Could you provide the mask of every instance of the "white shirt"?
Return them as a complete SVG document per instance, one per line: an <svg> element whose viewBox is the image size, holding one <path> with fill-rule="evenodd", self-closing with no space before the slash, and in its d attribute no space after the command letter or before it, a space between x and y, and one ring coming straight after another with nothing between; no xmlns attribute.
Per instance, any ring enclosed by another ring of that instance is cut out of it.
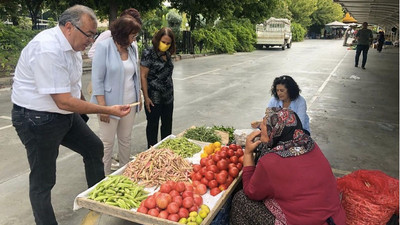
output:
<svg viewBox="0 0 400 225"><path fill-rule="evenodd" d="M52 112L64 114L70 114L71 112L59 109L53 100L50 94L65 93L69 93L76 98L81 98L81 92L82 60L81 52L74 51L58 25L56 27L42 31L31 40L21 53L15 72L11 99L13 103L31 110Z"/></svg>
<svg viewBox="0 0 400 225"><path fill-rule="evenodd" d="M96 40L92 45L92 46L88 52L88 57L91 59L93 59L97 43L101 41L105 40L111 37L112 37L111 32L110 30L106 30L99 35ZM139 59L138 54L138 47L137 42L138 41L134 40L131 45L131 46L135 48L136 52L136 58Z"/></svg>
<svg viewBox="0 0 400 225"><path fill-rule="evenodd" d="M124 77L125 75L124 82L124 87L123 104L130 104L134 102L135 102L136 96L135 86L133 78L133 74L135 73L136 69L134 64L130 59L129 55L128 53L128 58L127 60L123 60L124 72Z"/></svg>

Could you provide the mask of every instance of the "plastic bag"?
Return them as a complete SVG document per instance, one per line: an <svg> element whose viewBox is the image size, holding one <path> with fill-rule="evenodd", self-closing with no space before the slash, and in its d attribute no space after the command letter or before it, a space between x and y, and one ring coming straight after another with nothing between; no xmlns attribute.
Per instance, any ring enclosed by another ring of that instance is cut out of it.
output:
<svg viewBox="0 0 400 225"><path fill-rule="evenodd" d="M338 188L342 195L342 205L346 213L347 223L349 225L360 225L364 224L379 225L384 225L389 221L393 214L398 214L399 210L399 180L389 176L380 171L374 170L359 170L337 179Z"/></svg>

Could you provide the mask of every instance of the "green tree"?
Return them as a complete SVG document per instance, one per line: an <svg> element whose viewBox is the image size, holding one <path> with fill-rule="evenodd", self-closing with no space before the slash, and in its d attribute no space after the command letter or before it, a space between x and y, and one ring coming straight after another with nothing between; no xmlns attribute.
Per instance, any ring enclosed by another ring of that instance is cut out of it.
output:
<svg viewBox="0 0 400 225"><path fill-rule="evenodd" d="M327 23L332 22L336 20L338 21L342 19L344 14L343 10L340 4L334 2L330 0L317 0L317 8L311 15L311 22L312 24L309 30L318 33L320 33L321 30Z"/></svg>
<svg viewBox="0 0 400 225"><path fill-rule="evenodd" d="M97 14L100 19L107 19L111 22L115 20L123 10L130 8L134 8L138 10L138 11L142 13L145 12L161 7L163 0L132 0L128 1L124 0L91 0L93 1L95 5L95 9L97 9Z"/></svg>
<svg viewBox="0 0 400 225"><path fill-rule="evenodd" d="M272 17L279 18L285 18L291 20L292 20L292 14L290 10L289 9L289 4L288 0L287 0L278 1L278 2L276 7L272 13Z"/></svg>
<svg viewBox="0 0 400 225"><path fill-rule="evenodd" d="M32 21L32 29L38 29L38 22L39 24L38 16L41 11L44 1L45 0L23 0L23 2L27 8L29 12L30 17Z"/></svg>
<svg viewBox="0 0 400 225"><path fill-rule="evenodd" d="M282 1L276 0L251 0L249 1L241 1L242 4L239 5L234 9L233 16L237 18L246 18L248 19L254 24L260 23L271 17L271 16L273 12L278 6Z"/></svg>
<svg viewBox="0 0 400 225"><path fill-rule="evenodd" d="M295 22L301 24L304 28L308 28L312 23L311 15L317 8L317 1L319 0L287 0L289 4L288 3L288 7L292 15L292 22Z"/></svg>

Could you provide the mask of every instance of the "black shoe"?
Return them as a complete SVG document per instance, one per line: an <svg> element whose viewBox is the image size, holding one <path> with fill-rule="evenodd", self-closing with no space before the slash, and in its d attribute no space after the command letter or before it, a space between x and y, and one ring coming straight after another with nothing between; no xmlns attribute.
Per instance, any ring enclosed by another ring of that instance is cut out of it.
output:
<svg viewBox="0 0 400 225"><path fill-rule="evenodd" d="M355 65L355 67L358 67L358 65Z"/></svg>
<svg viewBox="0 0 400 225"><path fill-rule="evenodd" d="M361 68L365 70L367 68L363 67Z"/></svg>

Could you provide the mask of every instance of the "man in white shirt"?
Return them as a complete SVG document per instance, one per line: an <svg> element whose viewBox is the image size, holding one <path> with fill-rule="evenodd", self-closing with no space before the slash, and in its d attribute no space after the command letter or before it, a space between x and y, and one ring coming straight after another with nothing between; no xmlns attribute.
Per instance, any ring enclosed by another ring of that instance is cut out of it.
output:
<svg viewBox="0 0 400 225"><path fill-rule="evenodd" d="M58 26L41 32L22 50L15 72L11 99L13 103L12 116L13 125L26 149L31 172L29 178L29 195L36 224L45 225L53 225L57 223L51 202L51 191L56 182L56 161L59 151L59 146L62 145L82 155L84 163L88 187L92 186L104 178L104 168L102 160L103 154L103 143L86 124L79 114L94 113L101 113L115 115L121 117L126 115L131 111L129 105L102 106L85 101L81 91L82 62L81 51L94 41L96 35L97 23L96 17L92 9L81 5L76 5L63 12L60 17Z"/></svg>

